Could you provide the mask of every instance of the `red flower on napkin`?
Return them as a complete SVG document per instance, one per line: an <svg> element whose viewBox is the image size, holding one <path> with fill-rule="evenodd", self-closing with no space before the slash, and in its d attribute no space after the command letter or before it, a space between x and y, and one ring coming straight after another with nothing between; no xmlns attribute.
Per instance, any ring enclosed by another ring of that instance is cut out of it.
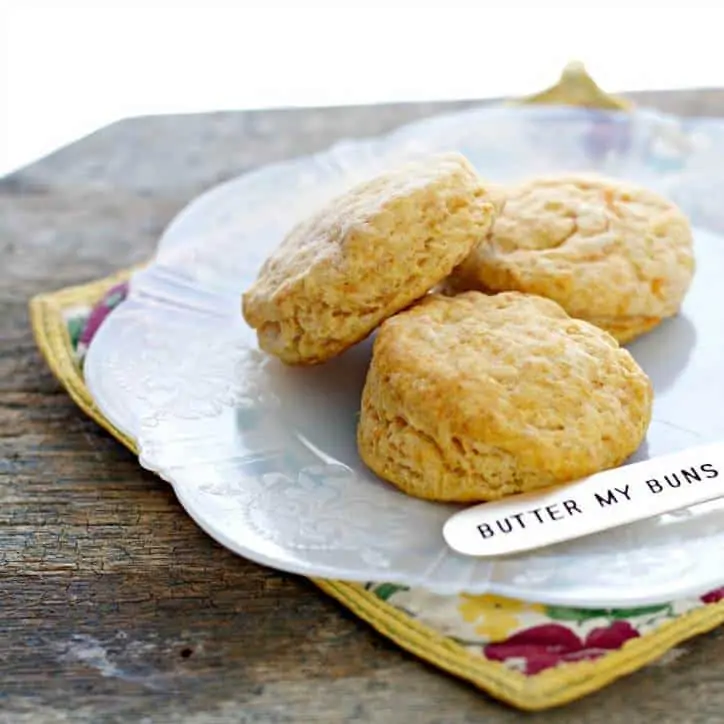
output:
<svg viewBox="0 0 724 724"><path fill-rule="evenodd" d="M106 293L102 299L93 309L90 314L80 335L78 342L85 347L89 345L98 330L107 317L127 295L128 287L128 283L122 283L113 287Z"/></svg>
<svg viewBox="0 0 724 724"><path fill-rule="evenodd" d="M703 603L708 604L712 604L720 602L724 599L724 588L719 588L702 595L700 599Z"/></svg>
<svg viewBox="0 0 724 724"><path fill-rule="evenodd" d="M503 642L487 644L484 648L485 655L489 660L508 662L512 659L520 659L525 674L532 675L566 662L596 659L613 650L620 649L628 639L637 638L639 634L627 621L616 621L607 626L595 628L583 639L570 629L559 624L544 624L520 631Z"/></svg>

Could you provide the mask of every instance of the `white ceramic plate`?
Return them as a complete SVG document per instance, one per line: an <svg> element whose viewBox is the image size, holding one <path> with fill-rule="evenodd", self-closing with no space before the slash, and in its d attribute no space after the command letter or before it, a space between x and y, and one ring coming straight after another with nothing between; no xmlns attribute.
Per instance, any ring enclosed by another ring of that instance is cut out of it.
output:
<svg viewBox="0 0 724 724"><path fill-rule="evenodd" d="M184 508L210 535L238 554L276 568L318 577L421 585L439 593L490 591L544 602L583 606L623 606L663 601L709 589L724 582L724 500L533 553L490 562L462 557L445 548L441 525L456 507L413 500L378 479L361 464L355 448L355 423L370 347L369 340L331 363L312 369L289 369L259 352L239 313L240 293L250 283L263 259L294 222L351 184L423 151L460 150L489 178L502 181L551 170L592 170L639 181L672 197L688 212L695 226L699 272L681 314L631 346L631 351L655 382L654 421L636 460L724 438L724 237L724 168L724 124L711 120L683 120L642 112L624 114L549 107L474 110L418 122L383 138L342 143L324 153L268 167L216 187L192 203L174 220L161 239L154 265L134 277L129 297L104 324L91 347L85 365L86 380L99 407L118 427L138 441L142 464L171 482Z"/></svg>

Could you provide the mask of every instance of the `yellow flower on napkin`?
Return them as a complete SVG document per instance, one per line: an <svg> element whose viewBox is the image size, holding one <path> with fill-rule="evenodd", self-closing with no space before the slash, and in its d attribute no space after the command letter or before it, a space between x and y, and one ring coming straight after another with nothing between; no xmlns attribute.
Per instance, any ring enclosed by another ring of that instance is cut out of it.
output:
<svg viewBox="0 0 724 724"><path fill-rule="evenodd" d="M459 598L458 611L465 622L475 624L475 631L490 642L497 642L507 639L520 625L522 615L533 613L545 613L545 608L542 604L529 603L492 594L475 595L461 594Z"/></svg>

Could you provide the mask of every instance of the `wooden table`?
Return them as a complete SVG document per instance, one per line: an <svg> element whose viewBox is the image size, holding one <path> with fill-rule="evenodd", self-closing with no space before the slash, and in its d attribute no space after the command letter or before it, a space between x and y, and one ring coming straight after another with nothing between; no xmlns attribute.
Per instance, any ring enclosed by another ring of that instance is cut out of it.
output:
<svg viewBox="0 0 724 724"><path fill-rule="evenodd" d="M322 149L338 137L370 135L452 106L424 105L134 118L115 124L0 182L0 723L55 722L442 722L515 722L522 716L402 652L300 578L270 571L231 555L198 530L180 508L168 486L140 469L133 456L81 414L50 375L36 350L28 325L27 300L32 294L90 280L147 258L166 223L198 192L222 180L269 161ZM657 664L563 710L530 717L553 722L724 722L724 635L718 631L682 645ZM678 113L724 115L724 90L643 94L637 100Z"/></svg>

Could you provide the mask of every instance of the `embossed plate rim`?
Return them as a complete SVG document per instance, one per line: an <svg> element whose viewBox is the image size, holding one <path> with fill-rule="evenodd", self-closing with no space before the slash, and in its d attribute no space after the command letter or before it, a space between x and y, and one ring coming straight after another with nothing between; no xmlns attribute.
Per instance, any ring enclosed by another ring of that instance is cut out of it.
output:
<svg viewBox="0 0 724 724"><path fill-rule="evenodd" d="M675 117L648 111L638 112L634 115L613 111L599 111L554 107L515 109L504 107L473 108L418 121L395 130L384 136L352 141L348 140L339 142L326 151L273 164L225 182L203 193L183 209L169 225L158 247L163 252L165 242L206 204L212 204L215 197L234 188L236 184L245 179L247 183L270 177L282 170L316 162L344 164L349 157L364 148L370 153L376 152L386 144L414 142L416 135L437 127L438 131L449 123L459 123L465 119L505 117L512 113L519 117L566 119L588 119L592 117L624 120L633 123L640 120L642 124L659 122L666 126L679 121ZM138 430L126 418L128 411L117 410L103 392L102 385L93 371L99 372L95 361L100 354L104 343L132 304L136 303L154 304L151 292L158 290L161 278L169 269L168 263L157 263L133 277L134 297L122 304L101 329L88 354L86 372L86 377L91 393L99 406L114 424L133 438L138 439ZM197 515L186 489L164 468L154 464L142 456L141 463L171 483L182 504L201 527L222 544L240 554L264 564L307 575L320 575L304 567L292 565L279 566L279 562L239 544L232 538L224 536L202 516ZM487 581L478 582L476 590L484 590L526 598L534 598L552 603L584 603L575 593L551 592L542 597L540 590L493 580L492 570ZM662 597L670 597L670 593L648 591L650 595L628 598L622 603L660 601ZM203 288L203 293L215 297L220 291ZM596 605L602 605L604 592L597 592ZM612 606L623 602L620 597L604 603ZM704 588L709 584L697 585L691 589L692 593ZM459 590L466 590L465 585L460 584ZM717 128L724 128L724 124L718 123Z"/></svg>

